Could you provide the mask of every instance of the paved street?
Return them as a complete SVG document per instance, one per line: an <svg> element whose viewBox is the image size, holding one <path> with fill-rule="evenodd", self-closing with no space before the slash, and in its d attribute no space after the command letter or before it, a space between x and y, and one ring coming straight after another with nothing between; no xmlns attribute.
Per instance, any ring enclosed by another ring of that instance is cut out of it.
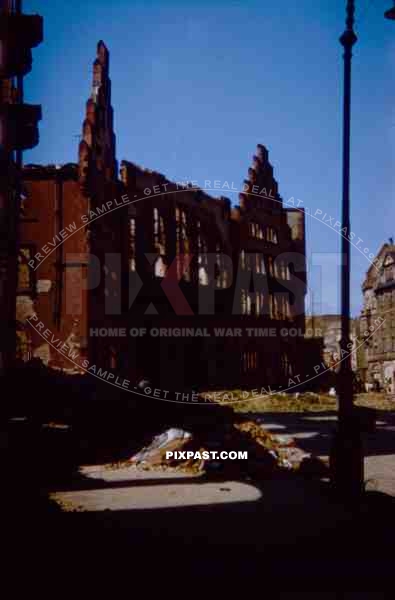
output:
<svg viewBox="0 0 395 600"><path fill-rule="evenodd" d="M43 518L31 517L25 494L25 482L16 476L15 481L20 487L20 507L14 504L11 543L15 543L15 555L21 557L18 531L33 530L22 551L28 562L35 551L36 540L40 539L45 552L40 554L41 563L63 576L90 573L92 585L100 583L106 574L129 577L132 569L134 582L157 585L161 589L172 581L177 573L187 575L195 584L200 578L226 581L226 589L231 588L234 578L260 585L281 581L281 587L316 589L317 583L329 590L337 587L340 580L353 579L365 590L382 590L387 579L391 579L395 534L395 501L393 468L395 452L394 426L395 416L387 412L380 416L376 433L366 436L368 489L372 490L361 506L344 506L331 496L326 485L288 474L258 481L227 477L205 478L178 473L139 471L134 467L111 470L99 465L83 468L81 473L68 482L58 485L52 512L44 507ZM328 454L335 415L323 413L265 414L259 416L264 426L277 434L294 436L303 449L324 456ZM145 575L147 567L154 576L148 580ZM379 494L378 490L392 495Z"/></svg>
<svg viewBox="0 0 395 600"><path fill-rule="evenodd" d="M166 589L181 574L197 588L219 581L226 594L237 581L249 586L275 585L282 589L321 589L324 580L326 591L353 589L373 590L377 599L378 590L383 591L392 577L395 532L394 525L395 499L373 493L361 506L344 507L331 497L326 487L305 479L292 477L276 478L260 482L227 480L207 481L203 478L174 474L136 471L134 467L112 471L97 467L83 471L83 477L56 495L66 511L50 524L48 547L52 549L57 542L71 549L64 560L75 570L95 574L96 583L109 573L121 582L132 569L134 583ZM59 569L59 549L51 558ZM153 576L147 579L147 570Z"/></svg>
<svg viewBox="0 0 395 600"><path fill-rule="evenodd" d="M382 492L395 496L395 412L383 411L378 411L378 415L375 432L363 435L365 458L365 477L367 489ZM329 456L332 434L336 424L336 414L331 412L323 413L277 413L273 414L267 413L259 416L260 420L266 429L280 435L288 435L296 440L298 446L307 451L326 458Z"/></svg>
<svg viewBox="0 0 395 600"><path fill-rule="evenodd" d="M89 511L151 509L190 506L225 504L237 502L251 502L267 498L268 486L264 481L259 489L252 483L241 481L212 482L201 478L178 473L139 470L134 467L112 470L99 466L82 468L81 472L83 479L74 483L75 490L60 490L57 496L65 507ZM336 423L336 414L329 413L282 413L255 415L264 428L285 438L292 437L303 450L328 459L333 430ZM379 413L375 433L364 434L366 490L382 492L395 497L395 413L384 411ZM300 481L287 484L292 486L292 501L298 502L297 498L305 488L305 483ZM287 485L283 482L276 484L270 483L271 494L277 485Z"/></svg>

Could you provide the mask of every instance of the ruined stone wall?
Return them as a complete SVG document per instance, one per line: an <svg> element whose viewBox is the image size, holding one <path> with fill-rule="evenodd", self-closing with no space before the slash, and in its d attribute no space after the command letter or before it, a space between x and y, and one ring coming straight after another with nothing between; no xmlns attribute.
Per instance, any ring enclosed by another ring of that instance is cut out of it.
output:
<svg viewBox="0 0 395 600"><path fill-rule="evenodd" d="M73 369L73 364L66 360L55 349L59 343L55 339L75 346L78 352L86 353L87 341L87 299L86 272L88 244L87 231L80 217L86 213L86 201L80 192L75 165L67 165L61 168L32 166L24 168L24 196L20 226L19 277L17 306L20 325L26 324L26 317L34 311L45 327L38 330L28 325L23 328L31 341L31 348L20 357L26 359L37 356L54 365L66 365L66 368ZM46 329L50 331L51 335L44 333Z"/></svg>
<svg viewBox="0 0 395 600"><path fill-rule="evenodd" d="M119 206L123 192L117 173L116 147L111 100L111 81L109 75L109 51L101 40L97 46L97 54L93 64L91 95L86 104L86 113L82 128L82 137L79 147L78 182L89 207L89 239L90 255L89 274L91 281L88 309L89 328L110 327L120 324L123 302L122 293L119 284L126 266L121 259L126 259L125 248L127 237L127 209ZM109 345L108 340L97 337L89 342L89 363L102 367L117 368L120 354L120 341Z"/></svg>
<svg viewBox="0 0 395 600"><path fill-rule="evenodd" d="M304 241L304 215L299 217L298 236L288 223L287 211L283 207L264 146L259 146L240 198L240 206L232 208L229 199L211 197L202 190L168 181L163 175L124 161L121 170L123 184L128 197L138 199L129 207L129 275L132 294L128 322L133 328L170 330L174 327L206 330L210 335L199 339L140 338L130 340L131 369L135 375L178 381L182 386L201 380L214 384L271 383L286 379L300 369L300 348L304 333L304 298L306 287L306 269ZM252 337L246 329L274 329L272 337ZM216 328L227 330L230 334L223 336L212 335ZM294 338L283 333L298 327L300 332ZM180 255L187 254L187 264L183 264ZM164 286L169 286L170 293L164 293ZM241 334L231 334L236 328ZM299 285L291 281L295 276Z"/></svg>
<svg viewBox="0 0 395 600"><path fill-rule="evenodd" d="M149 376L160 383L172 383L180 387L202 382L214 385L268 384L284 382L299 370L304 327L304 298L306 286L304 212L294 214L284 208L266 148L259 144L236 207L226 198L213 198L202 189L169 181L164 175L124 160L118 180L108 51L103 42L99 42L93 68L91 95L87 101L77 165L26 169L26 218L22 225L21 237L26 247L31 243L34 254L64 228L75 222L85 224L52 253L32 276L43 282L38 293L35 281L30 294L38 314L63 336L73 335L92 364L120 371L132 380L139 376ZM207 330L208 336L129 336L132 328L171 330L175 328ZM128 337L117 339L91 335L93 330L125 327ZM247 329L273 330L275 335L249 335ZM212 334L217 327L229 333L223 335ZM287 336L290 329L300 330L296 336Z"/></svg>
<svg viewBox="0 0 395 600"><path fill-rule="evenodd" d="M21 225L21 247L26 249L22 262L28 263L37 253L46 254L42 249L47 247L48 257L37 267L43 258L34 258L34 268L27 272L23 265L25 284L19 290L19 312L22 319L20 329L20 357L26 360L37 354L47 363L69 369L75 369L73 362L64 357L34 330L32 339L26 339L29 330L24 325L26 313L34 311L54 337L77 349L80 364L83 357L102 367L114 366L114 354L119 354L119 348L111 348L106 340L90 340L90 328L118 325L121 318L122 306L111 310L111 298L117 304L118 285L111 286L126 270L120 259L126 257L127 221L124 211L114 209L122 194L122 188L117 178L117 168L111 99L111 82L109 76L109 53L103 42L99 42L93 68L91 95L86 104L86 111L78 153L78 163L57 167L53 165L48 167L32 166L25 168L24 175L26 197ZM118 257L112 261L111 255ZM103 215L103 206L107 209Z"/></svg>

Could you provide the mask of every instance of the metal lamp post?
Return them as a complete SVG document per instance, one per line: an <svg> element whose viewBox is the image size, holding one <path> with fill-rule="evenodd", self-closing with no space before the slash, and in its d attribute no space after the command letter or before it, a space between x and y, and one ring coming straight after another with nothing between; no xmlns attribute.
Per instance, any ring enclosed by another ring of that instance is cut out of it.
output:
<svg viewBox="0 0 395 600"><path fill-rule="evenodd" d="M341 265L341 359L339 375L338 412L338 429L335 436L331 456L331 479L335 489L344 498L358 497L362 493L364 484L363 453L361 434L353 401L353 377L351 365L350 318L350 241L349 237L350 227L350 134L351 100L351 74L352 48L357 41L357 37L354 31L354 20L355 4L354 0L347 0L346 13L346 29L339 39L344 49L344 86L343 109L343 145L342 208L342 230L344 234L341 239L342 260ZM395 0L394 6L385 13L386 18L395 20Z"/></svg>

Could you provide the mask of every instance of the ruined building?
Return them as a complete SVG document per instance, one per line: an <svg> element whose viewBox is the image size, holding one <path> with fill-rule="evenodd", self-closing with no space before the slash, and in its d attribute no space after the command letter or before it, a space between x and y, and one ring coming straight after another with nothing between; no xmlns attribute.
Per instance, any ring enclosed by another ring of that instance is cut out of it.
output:
<svg viewBox="0 0 395 600"><path fill-rule="evenodd" d="M24 100L24 78L32 69L32 49L43 41L43 20L41 16L23 14L21 3L10 0L0 0L0 310L2 315L0 333L0 375L4 374L14 365L16 345L16 302L18 235L18 217L21 192L20 183L23 151L37 145L39 136L38 123L41 118L41 106L28 104Z"/></svg>
<svg viewBox="0 0 395 600"><path fill-rule="evenodd" d="M127 228L123 215L118 211L109 211L99 219L95 219L97 208L110 201L114 202L121 194L121 185L117 178L118 169L115 154L115 140L111 102L111 82L109 78L109 54L103 42L99 42L93 68L92 94L86 104L86 112L82 127L82 138L79 145L79 163L75 164L41 166L28 164L24 170L24 191L20 219L20 237L17 312L19 327L18 357L24 360L37 356L50 365L73 371L79 371L80 363L58 351L64 341L73 351L72 356L87 357L109 361L107 344L97 339L93 347L89 348L88 324L106 326L107 320L104 301L106 276L102 276L105 252L125 255ZM26 319L35 312L46 329L34 329Z"/></svg>
<svg viewBox="0 0 395 600"><path fill-rule="evenodd" d="M319 315L306 316L306 334L310 337L321 338L323 343L322 354L322 358L327 367L338 373L340 367L341 355L340 343L341 337L341 315L331 314ZM358 341L359 335L359 320L350 318L350 340L353 344L353 350L351 354L351 369L355 372L359 369L361 361L361 356L363 351Z"/></svg>
<svg viewBox="0 0 395 600"><path fill-rule="evenodd" d="M364 352L363 378L366 383L374 385L391 393L395 393L395 247L392 237L388 243L383 244L372 264L368 270L362 286L364 303L360 318L360 331L370 333L364 342L363 348Z"/></svg>
<svg viewBox="0 0 395 600"><path fill-rule="evenodd" d="M140 376L152 378L160 387L179 388L194 385L275 385L287 388L288 377L301 373L305 325L304 300L306 286L304 210L284 208L265 146L258 146L236 207L229 199L212 197L204 190L191 185L168 181L164 176L127 161L122 162L119 174L116 160L108 50L100 41L94 66L92 94L87 103L78 164L43 166L31 165L25 168L25 199L22 210L19 288L20 339L19 352L23 360L37 354L52 366L83 371L83 357L102 368L116 371L133 381ZM48 332L39 332L26 322L26 315L31 314L59 339L74 347L79 358L70 362L66 352L61 353ZM108 329L119 334L106 335Z"/></svg>

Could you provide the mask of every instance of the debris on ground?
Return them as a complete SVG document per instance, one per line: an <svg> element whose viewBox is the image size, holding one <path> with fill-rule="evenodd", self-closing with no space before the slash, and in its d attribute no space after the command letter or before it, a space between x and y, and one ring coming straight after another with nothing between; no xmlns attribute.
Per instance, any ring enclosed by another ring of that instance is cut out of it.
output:
<svg viewBox="0 0 395 600"><path fill-rule="evenodd" d="M295 440L289 435L279 435L269 432L262 423L252 420L239 420L232 423L225 424L192 433L181 428L171 428L153 437L152 441L129 459L116 464L108 465L112 469L133 465L142 470L179 471L197 474L237 476L246 476L260 478L268 477L276 472L287 471L299 472L309 477L323 477L327 468L324 462L304 451L295 444ZM220 457L220 451L241 451L248 451L248 460L225 460ZM166 453L183 451L185 456L181 459L166 458Z"/></svg>
<svg viewBox="0 0 395 600"><path fill-rule="evenodd" d="M234 425L237 429L248 434L255 442L266 449L276 459L278 467L289 470L297 470L304 459L309 458L310 454L297 447L293 438L288 435L279 435L268 432L263 425L254 421L247 421Z"/></svg>
<svg viewBox="0 0 395 600"><path fill-rule="evenodd" d="M60 423L52 421L51 421L47 423L44 423L41 425L42 429L51 429L64 431L68 431L71 429L71 425L64 423Z"/></svg>
<svg viewBox="0 0 395 600"><path fill-rule="evenodd" d="M174 427L154 437L151 443L131 457L129 462L143 469L151 469L157 467L177 467L185 469L200 470L202 461L197 462L193 458L185 459L185 461L173 461L166 458L166 453L184 450L189 450L193 441L193 435L188 431Z"/></svg>
<svg viewBox="0 0 395 600"><path fill-rule="evenodd" d="M173 451L178 451L184 449L188 443L190 443L192 439L192 435L191 433L178 428L170 428L162 434L155 436L149 446L145 447L136 454L130 458L130 462L138 466L149 468L154 466L163 464L166 460L166 452Z"/></svg>
<svg viewBox="0 0 395 600"><path fill-rule="evenodd" d="M266 430L258 423L254 421L247 421L234 424L235 429L246 434L253 440L258 444L262 446L268 450L276 450L278 446L278 442L276 440L274 435L270 433Z"/></svg>

